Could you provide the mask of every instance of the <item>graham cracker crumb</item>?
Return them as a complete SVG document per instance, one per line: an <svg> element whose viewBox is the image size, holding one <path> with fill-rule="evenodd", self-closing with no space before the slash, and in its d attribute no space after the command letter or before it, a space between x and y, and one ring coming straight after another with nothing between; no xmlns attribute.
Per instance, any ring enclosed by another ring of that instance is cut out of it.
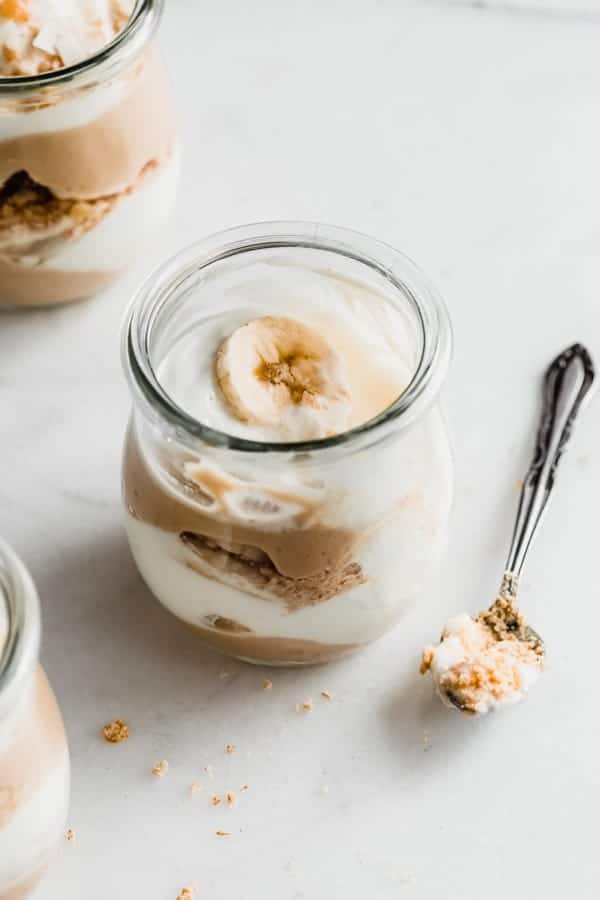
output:
<svg viewBox="0 0 600 900"><path fill-rule="evenodd" d="M268 690L272 689L272 681L269 679L265 678L263 681L263 689Z"/></svg>
<svg viewBox="0 0 600 900"><path fill-rule="evenodd" d="M227 805L231 808L232 807L236 804L236 799L235 795L231 792L228 792L226 796L227 801Z"/></svg>
<svg viewBox="0 0 600 900"><path fill-rule="evenodd" d="M129 729L123 720L117 719L104 726L102 730L103 735L106 741L110 743L119 743L128 739L129 735Z"/></svg>
<svg viewBox="0 0 600 900"><path fill-rule="evenodd" d="M321 696L327 700L331 700L334 696L328 691L323 690L325 691L321 691Z"/></svg>
<svg viewBox="0 0 600 900"><path fill-rule="evenodd" d="M424 674L429 671L433 663L435 652L433 646L427 646L423 651L419 670L420 674Z"/></svg>
<svg viewBox="0 0 600 900"><path fill-rule="evenodd" d="M211 799L211 804L214 806L218 806L220 805L222 801L221 797L214 795Z"/></svg>
<svg viewBox="0 0 600 900"><path fill-rule="evenodd" d="M15 22L20 23L25 23L29 21L29 14L22 0L3 0L0 4L0 15Z"/></svg>
<svg viewBox="0 0 600 900"><path fill-rule="evenodd" d="M192 900L196 894L196 889L193 885L188 887L183 887L178 895L177 900Z"/></svg>
<svg viewBox="0 0 600 900"><path fill-rule="evenodd" d="M313 703L312 699L308 699L303 702L302 706L302 710L307 711L312 711L313 709Z"/></svg>
<svg viewBox="0 0 600 900"><path fill-rule="evenodd" d="M242 792L246 792L249 790L249 786L246 784L244 784L241 789Z"/></svg>
<svg viewBox="0 0 600 900"><path fill-rule="evenodd" d="M71 843L75 840L75 831L72 829L68 829L66 833L66 840Z"/></svg>
<svg viewBox="0 0 600 900"><path fill-rule="evenodd" d="M169 769L169 765L168 761L163 759L156 763L151 770L153 775L161 778L165 776Z"/></svg>
<svg viewBox="0 0 600 900"><path fill-rule="evenodd" d="M190 791L191 795L194 795L198 793L202 790L202 785L197 782L193 782L190 787Z"/></svg>
<svg viewBox="0 0 600 900"><path fill-rule="evenodd" d="M226 751L229 755L230 754L234 753L236 749L235 745L229 744L227 744L226 747Z"/></svg>
<svg viewBox="0 0 600 900"><path fill-rule="evenodd" d="M218 837L225 836L230 836L231 833L230 832L220 831L220 830L215 832L216 836L220 836Z"/></svg>

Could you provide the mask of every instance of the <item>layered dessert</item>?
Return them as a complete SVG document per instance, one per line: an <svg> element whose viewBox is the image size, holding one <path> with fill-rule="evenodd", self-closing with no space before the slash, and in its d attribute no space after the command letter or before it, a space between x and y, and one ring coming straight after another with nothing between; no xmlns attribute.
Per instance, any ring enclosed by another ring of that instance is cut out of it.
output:
<svg viewBox="0 0 600 900"><path fill-rule="evenodd" d="M124 31L133 12L133 0L0 0L0 304L35 305L62 302L89 296L114 279L132 260L168 214L174 200L177 172L174 117L165 75L156 51L149 47L131 57ZM109 57L61 81L61 71L90 59L112 41ZM31 87L27 76L39 76Z"/></svg>
<svg viewBox="0 0 600 900"><path fill-rule="evenodd" d="M491 608L474 618L464 612L446 623L439 646L426 648L422 656L421 673L431 672L439 696L447 706L456 708L469 715L483 715L493 710L520 702L538 678L544 663L543 647L538 637L529 627L511 599L500 596Z"/></svg>
<svg viewBox="0 0 600 900"><path fill-rule="evenodd" d="M36 672L8 698L0 692L0 900L24 900L35 887L64 830L69 792L69 759L62 720L54 696L42 669L38 667ZM0 593L0 660L7 631L6 611Z"/></svg>
<svg viewBox="0 0 600 900"><path fill-rule="evenodd" d="M139 570L159 600L218 649L245 660L278 664L319 663L347 653L382 635L421 594L444 539L451 493L451 470L446 436L436 408L403 433L362 448L353 440L397 400L411 379L415 343L403 313L370 287L322 270L278 262L247 264L205 286L210 299L204 315L196 313L157 365L158 380L173 406L221 436L255 442L240 449L208 445L200 453L163 434L139 412L134 416L127 436L124 463L124 493L129 541ZM337 436L340 446L319 446Z"/></svg>

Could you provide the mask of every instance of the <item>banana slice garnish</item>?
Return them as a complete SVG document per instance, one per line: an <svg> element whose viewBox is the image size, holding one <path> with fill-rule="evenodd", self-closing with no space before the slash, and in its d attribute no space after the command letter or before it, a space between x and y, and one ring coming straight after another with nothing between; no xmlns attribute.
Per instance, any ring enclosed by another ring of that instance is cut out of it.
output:
<svg viewBox="0 0 600 900"><path fill-rule="evenodd" d="M289 440L306 440L323 438L346 430L352 410L350 392L343 360L315 330L292 318L267 316L258 318L238 328L222 342L217 351L215 363L216 379L228 408L239 421L275 429Z"/></svg>

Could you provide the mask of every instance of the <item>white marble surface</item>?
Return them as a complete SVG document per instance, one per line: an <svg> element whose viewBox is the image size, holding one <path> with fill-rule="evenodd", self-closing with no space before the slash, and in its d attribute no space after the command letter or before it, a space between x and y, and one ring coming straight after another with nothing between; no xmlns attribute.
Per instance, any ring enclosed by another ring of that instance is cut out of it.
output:
<svg viewBox="0 0 600 900"><path fill-rule="evenodd" d="M600 269L598 214L600 31L585 19L519 15L454 4L306 0L302 4L222 2L170 0L162 38L180 107L186 163L177 214L163 251L231 224L267 218L315 218L371 232L408 252L435 278L448 303L456 331L456 353L444 400L456 454L457 490L450 546L439 587L394 633L355 659L308 671L275 671L271 693L261 690L264 671L226 661L201 645L153 603L132 565L124 540L119 502L119 455L128 406L117 341L123 309L150 258L115 289L90 303L56 311L3 315L0 321L0 396L2 404L1 530L31 566L42 596L45 623L44 660L63 707L75 765L70 826L77 831L36 896L37 900L174 899L182 886L197 880L200 900L326 900L397 900L596 898L600 869L595 808L600 801L600 732L596 685L600 605L597 582L600 487L600 397L588 408L560 474L556 500L531 557L524 586L523 604L551 650L549 669L527 704L483 721L467 721L441 707L416 671L420 646L434 636L447 614L490 601L498 581L517 496L515 484L528 463L542 368L557 351L575 339L585 340L600 362ZM99 726L117 715L131 723L128 743L110 747L99 738ZM235 810L211 808L208 797L249 784ZM303 716L293 706L324 689L336 695ZM162 757L172 766L161 782L148 771ZM202 780L205 791L191 799L188 786ZM212 784L202 770L214 766Z"/></svg>

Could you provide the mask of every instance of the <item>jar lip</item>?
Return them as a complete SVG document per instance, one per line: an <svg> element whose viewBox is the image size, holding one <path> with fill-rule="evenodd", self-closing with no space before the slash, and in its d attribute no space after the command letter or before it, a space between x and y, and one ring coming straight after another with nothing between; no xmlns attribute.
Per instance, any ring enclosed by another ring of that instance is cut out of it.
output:
<svg viewBox="0 0 600 900"><path fill-rule="evenodd" d="M4 603L6 608L8 629L6 639L0 649L0 700L9 686L20 681L30 671L38 659L41 636L41 620L38 594L32 579L22 561L7 543L0 539L0 604Z"/></svg>
<svg viewBox="0 0 600 900"><path fill-rule="evenodd" d="M136 5L125 27L108 43L95 53L69 66L35 75L0 77L0 96L4 94L27 93L52 86L63 86L75 81L84 81L92 77L97 78L98 72L103 70L109 75L113 70L113 66L119 64L120 51L127 52L127 58L133 58L144 48L154 33L162 16L165 0L136 0Z"/></svg>
<svg viewBox="0 0 600 900"><path fill-rule="evenodd" d="M194 450L206 445L249 453L299 454L363 447L384 438L390 432L408 427L435 400L445 376L451 356L452 336L450 321L444 302L426 276L409 257L389 245L354 230L317 223L292 221L274 221L238 226L212 235L190 245L159 266L143 283L134 296L126 313L122 331L122 363L134 397L139 400L150 417L165 421L173 428L177 438ZM377 272L410 303L421 331L420 355L410 383L396 401L375 417L359 426L331 437L314 440L290 442L263 442L228 434L204 424L179 407L162 386L152 364L149 349L149 338L157 313L189 276L213 264L244 252L285 247L329 251L363 264Z"/></svg>

